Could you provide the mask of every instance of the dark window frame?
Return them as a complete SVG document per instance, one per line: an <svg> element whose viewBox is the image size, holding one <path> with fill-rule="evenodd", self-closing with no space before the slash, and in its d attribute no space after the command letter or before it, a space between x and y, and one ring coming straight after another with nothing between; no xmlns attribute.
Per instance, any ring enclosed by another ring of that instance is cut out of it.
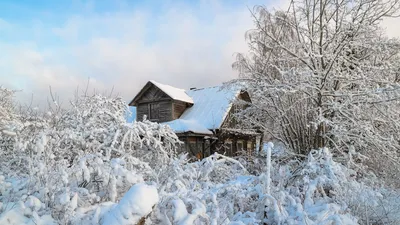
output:
<svg viewBox="0 0 400 225"><path fill-rule="evenodd" d="M154 112L156 108L159 112L159 106L158 103L149 103L148 106L148 119L151 121L158 121L159 119L159 113L160 112L156 113L155 112L156 116L153 115L155 114L151 112Z"/></svg>

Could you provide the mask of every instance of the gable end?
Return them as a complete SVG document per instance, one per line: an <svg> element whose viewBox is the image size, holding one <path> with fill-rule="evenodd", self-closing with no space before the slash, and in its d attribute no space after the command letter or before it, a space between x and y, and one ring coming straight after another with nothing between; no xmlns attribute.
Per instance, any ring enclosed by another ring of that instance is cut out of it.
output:
<svg viewBox="0 0 400 225"><path fill-rule="evenodd" d="M138 106L138 104L159 101L167 100L171 100L173 99L156 86L150 82L149 81L133 99L129 104L129 106Z"/></svg>

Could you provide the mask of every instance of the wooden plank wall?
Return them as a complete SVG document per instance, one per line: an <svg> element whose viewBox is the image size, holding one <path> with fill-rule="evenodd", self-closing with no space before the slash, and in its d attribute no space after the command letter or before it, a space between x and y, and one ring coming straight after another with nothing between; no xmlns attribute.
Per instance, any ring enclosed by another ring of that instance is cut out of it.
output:
<svg viewBox="0 0 400 225"><path fill-rule="evenodd" d="M174 101L173 104L172 109L173 107L173 112L172 119L178 119L183 113L185 111L187 107L187 103L179 101Z"/></svg>
<svg viewBox="0 0 400 225"><path fill-rule="evenodd" d="M173 120L172 113L172 106L173 100L167 95L158 88L153 85L144 93L138 101L137 110L137 121L142 121L144 115L147 115L147 119L152 121L159 122L165 122Z"/></svg>

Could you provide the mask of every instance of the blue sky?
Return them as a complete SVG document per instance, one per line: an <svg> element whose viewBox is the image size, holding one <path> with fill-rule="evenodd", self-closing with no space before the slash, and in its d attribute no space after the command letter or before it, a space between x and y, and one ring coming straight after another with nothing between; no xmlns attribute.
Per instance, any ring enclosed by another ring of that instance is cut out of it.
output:
<svg viewBox="0 0 400 225"><path fill-rule="evenodd" d="M71 98L77 87L83 87L90 77L90 87L99 91L114 90L122 95L127 100L133 97L145 82L151 79L184 88L219 84L235 77L235 72L230 68L234 59L232 53L246 51L244 32L252 27L252 21L247 8L259 4L280 5L279 1L243 0L212 0L188 1L180 0L150 1L120 0L56 0L1 0L0 5L0 78L0 84L9 88L21 90L16 97L23 102L29 102L33 93L35 102L46 102L50 85L64 102Z"/></svg>
<svg viewBox="0 0 400 225"><path fill-rule="evenodd" d="M49 91L49 85L57 93L61 101L65 102L72 97L77 87L84 87L90 78L90 89L104 92L114 87L114 93L118 93L128 102L149 79L183 88L215 85L236 77L237 73L230 68L234 60L233 53L248 51L243 34L254 26L247 7L262 4L269 7L282 8L288 1L272 0L153 0L146 1L127 0L0 0L0 84L9 88L21 90L16 97L24 103L29 102L33 93L35 103L42 103L46 101ZM388 24L393 27L394 22Z"/></svg>

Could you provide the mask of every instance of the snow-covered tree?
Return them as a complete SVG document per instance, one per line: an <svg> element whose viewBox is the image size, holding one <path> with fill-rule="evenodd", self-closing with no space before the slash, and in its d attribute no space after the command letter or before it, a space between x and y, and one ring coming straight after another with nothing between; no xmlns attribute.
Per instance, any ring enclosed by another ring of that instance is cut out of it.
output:
<svg viewBox="0 0 400 225"><path fill-rule="evenodd" d="M246 35L250 49L249 55L237 54L237 60L233 65L240 73L240 80L244 81L253 99L253 104L245 110L241 116L248 124L260 126L274 138L282 142L297 153L306 155L310 150L327 146L352 162L367 158L371 169L386 176L398 176L398 152L400 148L400 85L399 81L400 67L399 53L400 43L398 39L388 39L379 24L384 17L396 16L399 12L400 4L398 0L369 1L365 0L322 0L316 1L302 0L292 1L287 11L273 11L263 7L256 7L252 14L255 22L255 29L248 31ZM381 166L383 162L390 163L395 170L390 172Z"/></svg>

